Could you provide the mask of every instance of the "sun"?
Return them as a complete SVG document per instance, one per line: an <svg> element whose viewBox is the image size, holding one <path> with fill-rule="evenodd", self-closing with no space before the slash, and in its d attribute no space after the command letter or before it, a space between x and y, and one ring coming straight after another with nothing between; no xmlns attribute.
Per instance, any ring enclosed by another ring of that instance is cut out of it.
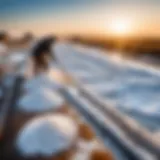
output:
<svg viewBox="0 0 160 160"><path fill-rule="evenodd" d="M110 22L109 27L109 29L111 33L111 34L120 35L124 35L130 32L131 30L131 26L129 21L125 19L114 19Z"/></svg>

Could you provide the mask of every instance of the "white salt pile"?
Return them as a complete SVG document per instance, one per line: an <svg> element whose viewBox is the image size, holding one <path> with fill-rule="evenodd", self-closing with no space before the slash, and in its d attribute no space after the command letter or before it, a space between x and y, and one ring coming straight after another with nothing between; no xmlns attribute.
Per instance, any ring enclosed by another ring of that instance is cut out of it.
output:
<svg viewBox="0 0 160 160"><path fill-rule="evenodd" d="M25 52L12 52L12 53L8 55L6 62L7 70L9 73L14 73L18 71L19 70L21 70L24 65L26 57L26 56Z"/></svg>
<svg viewBox="0 0 160 160"><path fill-rule="evenodd" d="M61 86L61 85L59 81L55 79L54 74L54 73L50 71L46 73L42 73L32 79L27 81L24 85L24 89L27 91L32 91L36 89L41 87L54 89L56 90L62 87Z"/></svg>
<svg viewBox="0 0 160 160"><path fill-rule="evenodd" d="M24 53L18 52L14 53L14 51L10 56L9 54L8 61L8 62L16 64L20 63L24 61L25 61L26 57L26 54Z"/></svg>
<svg viewBox="0 0 160 160"><path fill-rule="evenodd" d="M40 88L33 92L25 95L25 96L21 98L18 105L20 110L22 110L28 112L42 112L52 110L56 110L60 108L65 102L63 98L56 92L53 92L52 90L45 88Z"/></svg>
<svg viewBox="0 0 160 160"><path fill-rule="evenodd" d="M50 115L42 117L37 118L28 123L20 132L16 143L19 150L22 154L26 156L30 156L40 154L46 156L50 156L57 153L64 151L68 149L73 145L73 141L77 138L78 132L77 134L78 130L76 124L69 117L61 115L62 114L56 114L54 115Z"/></svg>

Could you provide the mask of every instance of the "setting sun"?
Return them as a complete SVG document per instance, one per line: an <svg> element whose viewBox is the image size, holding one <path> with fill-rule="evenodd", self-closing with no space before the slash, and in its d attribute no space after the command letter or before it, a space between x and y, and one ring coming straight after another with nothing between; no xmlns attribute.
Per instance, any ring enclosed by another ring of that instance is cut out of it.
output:
<svg viewBox="0 0 160 160"><path fill-rule="evenodd" d="M109 29L112 34L119 35L123 35L129 33L131 30L131 26L129 21L124 19L116 19L112 20L109 26Z"/></svg>

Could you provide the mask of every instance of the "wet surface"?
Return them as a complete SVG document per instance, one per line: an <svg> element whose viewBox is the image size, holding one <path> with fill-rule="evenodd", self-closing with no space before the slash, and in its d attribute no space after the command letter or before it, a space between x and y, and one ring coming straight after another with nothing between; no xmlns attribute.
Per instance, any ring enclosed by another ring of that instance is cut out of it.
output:
<svg viewBox="0 0 160 160"><path fill-rule="evenodd" d="M115 108L116 107L122 112L132 117L149 130L153 132L159 132L160 128L160 122L159 124L160 116L160 104L159 100L160 90L160 72L149 67L139 65L133 62L129 62L120 58L108 56L109 55L102 55L100 50L84 48L73 47L71 51L68 50L67 59L66 57L66 53L59 55L68 71L74 75L81 83L109 103L113 103Z"/></svg>

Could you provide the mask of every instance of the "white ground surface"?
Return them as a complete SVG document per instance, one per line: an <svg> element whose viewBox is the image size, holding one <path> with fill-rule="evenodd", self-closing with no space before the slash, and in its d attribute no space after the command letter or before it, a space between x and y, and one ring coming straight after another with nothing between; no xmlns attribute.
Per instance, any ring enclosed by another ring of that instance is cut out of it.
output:
<svg viewBox="0 0 160 160"><path fill-rule="evenodd" d="M159 71L148 66L137 64L115 56L109 56L100 49L90 48L79 46L74 46L70 44L64 44L57 44L56 48L54 49L58 56L61 60L67 70L79 80L82 84L107 102L117 108L121 111L134 118L145 127L151 131L155 133L160 132L160 104L159 100L160 88L160 73Z"/></svg>

